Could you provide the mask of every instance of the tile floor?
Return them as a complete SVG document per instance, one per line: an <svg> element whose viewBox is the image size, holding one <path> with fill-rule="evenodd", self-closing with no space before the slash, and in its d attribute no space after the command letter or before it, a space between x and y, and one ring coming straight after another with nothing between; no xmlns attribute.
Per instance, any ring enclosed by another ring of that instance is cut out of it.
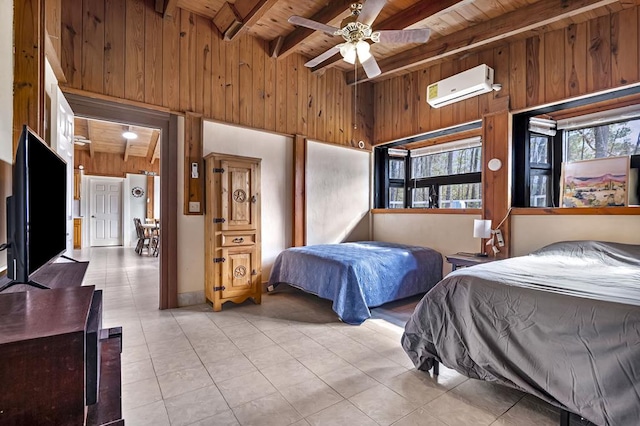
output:
<svg viewBox="0 0 640 426"><path fill-rule="evenodd" d="M403 325L417 302L416 298L374 309L374 317L360 326L350 326L337 321L329 302L287 287L264 297L262 304L225 305L222 312L214 313L207 304L165 311L158 311L158 258L135 255L132 248L96 248L75 252L76 257L91 260L84 283L104 290L104 326L123 326L122 378L123 382L122 402L125 421L130 426L203 425L339 425L356 426L379 425L418 425L441 426L474 425L529 426L558 425L559 412L549 405L517 391L464 377L442 366L439 378L415 370L399 344Z"/></svg>

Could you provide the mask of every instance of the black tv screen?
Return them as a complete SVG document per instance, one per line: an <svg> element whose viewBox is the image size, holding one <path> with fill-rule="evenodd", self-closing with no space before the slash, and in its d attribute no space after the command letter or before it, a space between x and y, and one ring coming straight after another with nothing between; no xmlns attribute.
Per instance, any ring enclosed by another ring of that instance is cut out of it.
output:
<svg viewBox="0 0 640 426"><path fill-rule="evenodd" d="M54 260L66 250L67 230L67 179L66 162L53 151L32 131L25 125L19 143L13 170L12 195L7 205L8 233L10 246L8 256L9 277L18 282L28 282L30 276L43 266Z"/></svg>

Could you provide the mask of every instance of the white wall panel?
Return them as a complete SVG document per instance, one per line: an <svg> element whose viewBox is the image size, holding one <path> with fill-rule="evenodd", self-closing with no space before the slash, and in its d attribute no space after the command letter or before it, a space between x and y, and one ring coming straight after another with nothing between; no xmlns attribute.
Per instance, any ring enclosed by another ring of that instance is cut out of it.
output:
<svg viewBox="0 0 640 426"><path fill-rule="evenodd" d="M369 222L371 172L371 152L361 151L335 145L309 141L307 147L307 157L306 176L307 218L306 231L307 245L322 244L371 239Z"/></svg>

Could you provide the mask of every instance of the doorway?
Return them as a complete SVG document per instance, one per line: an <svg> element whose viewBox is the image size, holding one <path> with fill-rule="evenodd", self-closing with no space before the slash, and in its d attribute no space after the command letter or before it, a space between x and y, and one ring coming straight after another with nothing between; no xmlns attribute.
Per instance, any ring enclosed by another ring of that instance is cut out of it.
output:
<svg viewBox="0 0 640 426"><path fill-rule="evenodd" d="M177 204L177 156L178 118L167 111L160 111L130 104L106 100L102 98L98 99L91 98L74 93L67 93L65 95L75 114L81 117L159 129L159 156L163 159L160 163L160 227L163 233L160 239L159 258L160 268L159 308L163 309L178 307L177 292Z"/></svg>

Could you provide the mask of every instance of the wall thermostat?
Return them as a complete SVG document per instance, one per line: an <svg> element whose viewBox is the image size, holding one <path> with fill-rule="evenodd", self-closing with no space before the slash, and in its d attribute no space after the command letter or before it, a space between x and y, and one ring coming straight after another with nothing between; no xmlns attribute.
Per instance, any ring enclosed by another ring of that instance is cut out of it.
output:
<svg viewBox="0 0 640 426"><path fill-rule="evenodd" d="M193 162L192 164L191 162L191 178L195 179L199 177L198 167L198 163L197 162Z"/></svg>

